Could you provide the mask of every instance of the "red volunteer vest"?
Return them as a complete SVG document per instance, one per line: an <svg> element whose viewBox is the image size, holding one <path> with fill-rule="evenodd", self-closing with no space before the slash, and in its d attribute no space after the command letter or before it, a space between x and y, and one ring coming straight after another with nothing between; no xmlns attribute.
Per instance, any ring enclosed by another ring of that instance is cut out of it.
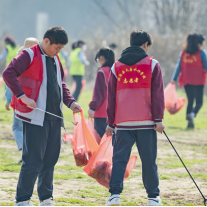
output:
<svg viewBox="0 0 207 207"><path fill-rule="evenodd" d="M34 54L33 60L27 70L17 78L19 82L23 89L26 96L32 99L36 102L39 95L40 88L43 80L43 66L41 53L40 49L38 45L35 45L31 47L31 48ZM17 97L13 95L11 103L11 107L23 113L28 113L32 111L33 109L28 108L21 100L16 98ZM59 63L60 65L59 57L57 56Z"/></svg>
<svg viewBox="0 0 207 207"><path fill-rule="evenodd" d="M193 55L189 55L188 53L183 52L181 58L181 73L179 79L179 86L181 87L184 85L190 84L191 85L205 85L206 81L206 72L204 68L203 67L202 61L200 57L200 55L201 51L200 51Z"/></svg>
<svg viewBox="0 0 207 207"><path fill-rule="evenodd" d="M151 105L151 88L152 68L151 70L152 57L147 56L143 59L134 65L130 66L124 64L118 61L115 64L115 72L117 76L117 87L116 98L115 119L114 124L130 121L143 121L152 120Z"/></svg>
<svg viewBox="0 0 207 207"><path fill-rule="evenodd" d="M95 112L94 117L97 118L107 118L107 114L106 110L107 104L107 88L104 95L104 100L103 102L97 110L95 110ZM102 67L101 69L103 70L106 83L107 87L108 85L108 83L110 71L110 67Z"/></svg>

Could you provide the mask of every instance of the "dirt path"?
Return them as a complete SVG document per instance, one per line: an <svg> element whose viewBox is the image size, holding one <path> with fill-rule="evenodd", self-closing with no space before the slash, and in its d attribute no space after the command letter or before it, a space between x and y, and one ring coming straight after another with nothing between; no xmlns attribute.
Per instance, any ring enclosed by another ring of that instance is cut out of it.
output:
<svg viewBox="0 0 207 207"><path fill-rule="evenodd" d="M95 181L86 175L85 174L82 169L75 166L72 150L70 143L66 143L67 152L61 151L60 158L55 169L54 178L54 199L57 205L104 205L109 194L107 189L101 186ZM178 159L176 155L166 139L163 135L158 135L158 150L157 161L159 170L160 184L159 186L161 193L160 195L163 201L164 205L203 205L203 200L201 196ZM207 130L197 130L193 132L186 131L172 135L170 135L170 138L192 174L201 189L203 194L207 196L207 155L206 138ZM13 201L15 197L16 186L18 181L18 173L21 166L16 164L20 156L20 155L17 151L15 142L13 140L10 127L6 126L0 126L1 133L0 138L0 205L13 205ZM139 158L135 167L129 178L124 183L125 188L122 194L122 203L125 205L146 205L146 193L142 183L141 168L141 163ZM37 205L38 201L37 189L35 185L32 201ZM136 148L134 146L132 153L138 155Z"/></svg>

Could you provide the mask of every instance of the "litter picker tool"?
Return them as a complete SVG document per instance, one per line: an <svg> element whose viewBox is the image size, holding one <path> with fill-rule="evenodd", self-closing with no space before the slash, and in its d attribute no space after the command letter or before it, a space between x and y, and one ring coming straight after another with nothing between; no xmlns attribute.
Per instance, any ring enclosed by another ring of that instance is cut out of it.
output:
<svg viewBox="0 0 207 207"><path fill-rule="evenodd" d="M77 121L71 121L65 118L59 116L51 113L38 108L33 108L35 109L49 114L59 118L70 122L74 124L75 125L79 124L78 123Z"/></svg>
<svg viewBox="0 0 207 207"><path fill-rule="evenodd" d="M204 200L204 204L206 207L206 202L207 200L199 188L192 176L187 168L181 158L173 145L167 135L165 131L163 131L163 132L168 140L172 147L176 153L178 157L182 163L189 175L197 188Z"/></svg>

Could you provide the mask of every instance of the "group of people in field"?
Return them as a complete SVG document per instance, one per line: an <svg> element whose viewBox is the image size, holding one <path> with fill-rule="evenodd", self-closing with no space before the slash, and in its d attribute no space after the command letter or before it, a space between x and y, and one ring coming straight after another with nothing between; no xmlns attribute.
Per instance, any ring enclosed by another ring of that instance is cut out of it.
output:
<svg viewBox="0 0 207 207"><path fill-rule="evenodd" d="M21 137L17 143L18 149L22 151L22 164L17 187L15 206L29 206L35 183L38 177L38 194L41 206L53 206L53 179L54 167L58 160L61 146L61 129L64 125L63 120L34 108L39 108L59 116L63 116L62 107L63 103L75 113L81 112L81 106L76 102L80 92L82 78L85 72L84 66L89 64L84 53L86 45L83 41L76 42L70 55L70 73L76 82L76 90L72 96L64 80L64 71L58 55L63 47L68 43L68 35L62 27L52 27L46 31L41 42L33 38L27 38L24 45L18 52L18 56L8 59L3 78L7 86L6 91L6 109L9 110L9 104L14 110L13 130L15 139ZM89 104L88 116L94 119L94 127L101 138L106 133L107 137L113 134L113 165L109 191L111 195L106 204L108 206L121 205L120 195L123 190L123 182L127 164L131 155L132 146L136 143L142 164L142 179L148 198L147 206L162 205L160 197L158 170L156 162L157 150L157 132L162 133L164 129L163 121L165 108L162 72L159 62L147 54L152 44L152 36L144 30L134 30L130 35L129 47L124 50L116 62L113 50L109 48L100 48L95 57L100 66L97 71L92 100ZM172 80L174 84L179 76L180 86L184 86L188 99L187 116L188 128L194 128L194 118L202 105L207 66L207 58L203 47L205 40L201 34L190 34L180 56L179 61ZM7 46L3 53L8 57L12 46ZM19 125L19 135L15 134L14 127ZM194 99L196 99L196 105L193 109Z"/></svg>

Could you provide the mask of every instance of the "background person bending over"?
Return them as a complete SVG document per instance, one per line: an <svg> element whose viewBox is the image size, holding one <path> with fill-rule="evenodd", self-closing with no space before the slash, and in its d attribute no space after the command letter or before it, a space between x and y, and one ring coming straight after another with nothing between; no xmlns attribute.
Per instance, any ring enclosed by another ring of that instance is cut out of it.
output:
<svg viewBox="0 0 207 207"><path fill-rule="evenodd" d="M73 96L77 101L82 87L82 79L85 74L85 66L89 66L90 64L85 55L84 51L86 51L87 47L85 43L81 40L80 39L77 43L76 47L70 54L70 74L73 78L76 83L76 88L73 94Z"/></svg>
<svg viewBox="0 0 207 207"><path fill-rule="evenodd" d="M4 61L6 58L6 66L8 66L12 59L17 56L18 51L19 49L14 40L12 36L8 36L5 38L5 42L6 46L2 52L0 56L0 63Z"/></svg>
<svg viewBox="0 0 207 207"><path fill-rule="evenodd" d="M174 73L172 81L175 84L179 75L179 85L180 87L184 86L188 101L187 111L186 114L186 118L188 122L187 128L194 128L194 119L202 106L203 102L204 85L206 84L207 59L206 52L202 48L205 42L205 38L201 35L194 34L189 34L187 38L187 43L184 48L180 55L177 66ZM193 107L194 103L195 99L196 103L195 107Z"/></svg>

